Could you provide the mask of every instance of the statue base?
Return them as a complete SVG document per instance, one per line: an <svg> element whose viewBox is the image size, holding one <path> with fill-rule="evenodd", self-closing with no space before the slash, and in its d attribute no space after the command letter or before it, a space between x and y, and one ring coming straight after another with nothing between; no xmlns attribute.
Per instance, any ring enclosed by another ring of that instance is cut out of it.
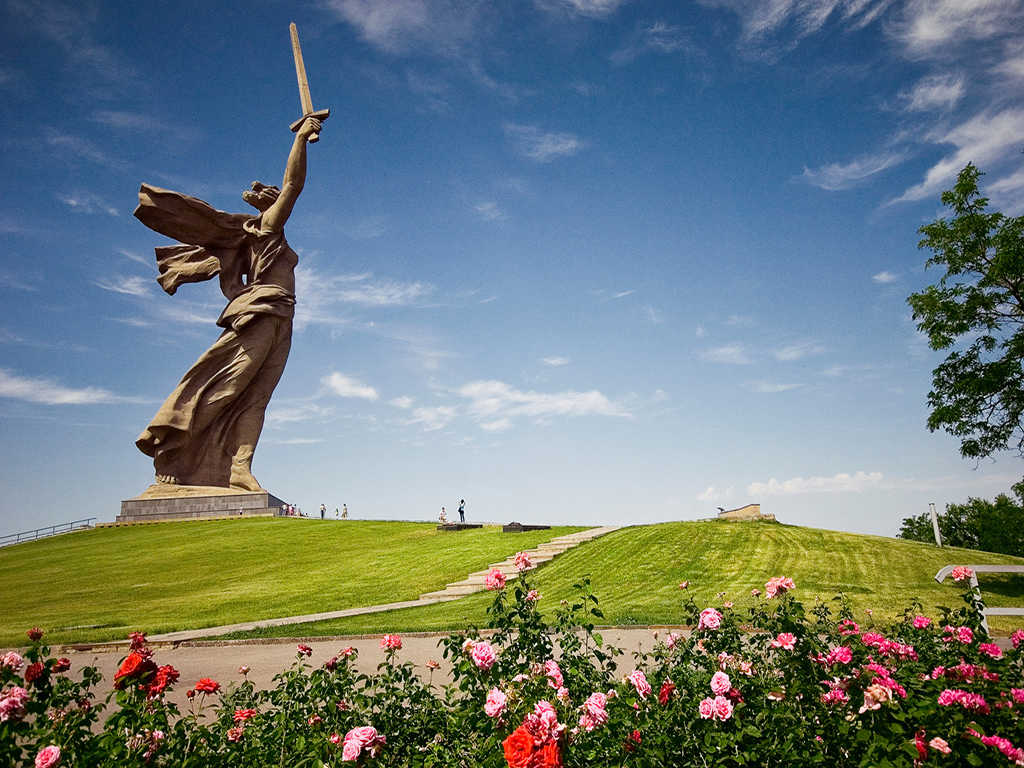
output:
<svg viewBox="0 0 1024 768"><path fill-rule="evenodd" d="M221 487L154 484L138 496L121 502L121 511L115 522L121 524L211 518L265 516L285 516L285 503L266 491L248 492Z"/></svg>

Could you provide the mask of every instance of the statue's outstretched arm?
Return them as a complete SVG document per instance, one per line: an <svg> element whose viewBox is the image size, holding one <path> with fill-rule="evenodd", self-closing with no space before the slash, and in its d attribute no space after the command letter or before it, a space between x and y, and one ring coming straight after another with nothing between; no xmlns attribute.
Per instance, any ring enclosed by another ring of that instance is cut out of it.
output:
<svg viewBox="0 0 1024 768"><path fill-rule="evenodd" d="M262 227L264 231L278 232L282 231L303 188L306 175L306 145L310 136L323 130L321 121L314 118L307 118L297 132L288 160L284 176L281 192L276 202L262 215Z"/></svg>

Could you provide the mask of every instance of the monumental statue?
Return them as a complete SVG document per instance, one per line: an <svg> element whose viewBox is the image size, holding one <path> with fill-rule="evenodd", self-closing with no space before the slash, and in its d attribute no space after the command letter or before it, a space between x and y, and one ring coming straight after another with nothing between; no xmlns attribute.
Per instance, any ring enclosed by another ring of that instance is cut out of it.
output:
<svg viewBox="0 0 1024 768"><path fill-rule="evenodd" d="M263 427L265 410L285 367L290 347L295 301L295 269L298 257L285 240L283 229L305 184L307 163L307 143L316 142L328 111L313 112L296 32L292 24L292 38L304 116L291 127L296 133L280 188L254 181L241 197L258 211L256 215L225 213L196 198L143 184L139 193L140 204L133 215L148 227L181 243L155 248L161 286L171 296L182 284L219 278L220 287L228 302L216 324L224 329L215 343L190 368L135 443L142 452L153 458L158 486L208 486L253 492L263 490L251 471L252 457Z"/></svg>

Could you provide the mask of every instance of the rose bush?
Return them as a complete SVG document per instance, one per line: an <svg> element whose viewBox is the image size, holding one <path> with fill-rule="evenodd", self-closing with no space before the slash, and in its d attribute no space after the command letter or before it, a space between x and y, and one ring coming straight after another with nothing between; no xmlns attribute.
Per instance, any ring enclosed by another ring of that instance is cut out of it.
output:
<svg viewBox="0 0 1024 768"><path fill-rule="evenodd" d="M526 572L494 592L485 639L472 627L444 638L440 644L452 667L453 683L439 690L400 657L401 637L387 634L380 642L386 658L374 671L356 671L356 651L345 648L319 668L309 665L310 647L298 645L294 664L267 690L256 690L243 666L236 681L199 680L189 691L183 712L165 697L179 678L172 666L161 666L142 635L136 634L103 702L97 699L101 676L91 667L71 676L68 661L51 657L38 630L32 629L29 648L0 656L0 766L61 768L265 766L482 766L486 768L554 768L558 766L891 766L1024 765L1024 630L998 645L983 633L975 597L963 579L964 606L931 620L917 606L892 626L857 625L842 597L807 609L793 597L793 580L778 575L740 604L698 605L692 598L684 604L691 634L669 633L648 652L638 652L620 672L621 651L605 644L595 625L603 616L586 580L546 618L540 614Z"/></svg>

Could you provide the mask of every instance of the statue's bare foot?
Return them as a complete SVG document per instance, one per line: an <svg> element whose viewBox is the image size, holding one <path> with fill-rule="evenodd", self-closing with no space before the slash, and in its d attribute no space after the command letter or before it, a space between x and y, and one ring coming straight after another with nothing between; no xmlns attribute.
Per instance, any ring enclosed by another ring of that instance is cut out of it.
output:
<svg viewBox="0 0 1024 768"><path fill-rule="evenodd" d="M179 483L178 478L170 475L156 474L155 479L156 479L156 483L161 484L178 485Z"/></svg>
<svg viewBox="0 0 1024 768"><path fill-rule="evenodd" d="M233 467L231 472L230 483L230 487L233 489L252 492L259 492L264 490L254 476L249 472L237 467Z"/></svg>

